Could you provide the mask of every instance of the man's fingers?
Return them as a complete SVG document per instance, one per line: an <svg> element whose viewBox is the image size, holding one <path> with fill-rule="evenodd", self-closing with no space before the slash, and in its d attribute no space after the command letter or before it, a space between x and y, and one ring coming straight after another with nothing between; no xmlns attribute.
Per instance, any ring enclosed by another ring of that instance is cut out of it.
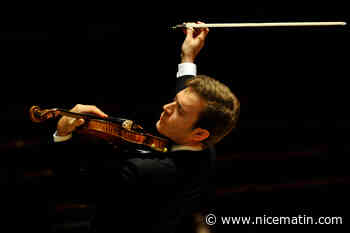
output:
<svg viewBox="0 0 350 233"><path fill-rule="evenodd" d="M195 28L195 31L193 35L194 38L197 38L201 40L204 40L207 35L209 31L209 28ZM197 20L196 24L204 24L204 22L198 21Z"/></svg>
<svg viewBox="0 0 350 233"><path fill-rule="evenodd" d="M198 36L197 37L202 40L206 40L205 39L209 31L205 29L202 29Z"/></svg>
<svg viewBox="0 0 350 233"><path fill-rule="evenodd" d="M209 29L207 28L201 28L201 30L199 34L198 33L198 38L202 40L206 40L205 39L207 36L209 32Z"/></svg>
<svg viewBox="0 0 350 233"><path fill-rule="evenodd" d="M82 118L78 118L66 117L68 124L74 126L72 127L77 127L85 123L85 120Z"/></svg>
<svg viewBox="0 0 350 233"><path fill-rule="evenodd" d="M186 39L189 38L193 38L193 35L194 31L192 27L188 28L186 28Z"/></svg>
<svg viewBox="0 0 350 233"><path fill-rule="evenodd" d="M209 28L196 28L188 27L183 30L186 35L186 39L189 39L198 38L202 40L204 40L207 35L209 31ZM197 20L196 24L204 24L204 22L198 21ZM183 23L186 24L188 23Z"/></svg>
<svg viewBox="0 0 350 233"><path fill-rule="evenodd" d="M204 37L207 36L208 32L209 32L209 28L201 28L201 32L200 32L199 36L203 37L204 35ZM197 24L206 24L204 22L198 21L197 20Z"/></svg>
<svg viewBox="0 0 350 233"><path fill-rule="evenodd" d="M85 122L85 120L81 118L77 119L76 119L74 123L76 127L78 127L84 124Z"/></svg>
<svg viewBox="0 0 350 233"><path fill-rule="evenodd" d="M94 114L101 117L108 117L108 115L106 114L94 105L86 105L78 104L71 110L72 112L83 113L87 113Z"/></svg>
<svg viewBox="0 0 350 233"><path fill-rule="evenodd" d="M101 110L95 106L89 105L88 104L89 110L88 108L88 113L96 114L97 115L101 117L108 117L108 115L106 114Z"/></svg>
<svg viewBox="0 0 350 233"><path fill-rule="evenodd" d="M183 31L186 35L186 38L184 39L189 39L193 38L194 29L191 27L187 27L183 29ZM182 23L186 25L187 23L188 25L188 22L184 22L186 23Z"/></svg>

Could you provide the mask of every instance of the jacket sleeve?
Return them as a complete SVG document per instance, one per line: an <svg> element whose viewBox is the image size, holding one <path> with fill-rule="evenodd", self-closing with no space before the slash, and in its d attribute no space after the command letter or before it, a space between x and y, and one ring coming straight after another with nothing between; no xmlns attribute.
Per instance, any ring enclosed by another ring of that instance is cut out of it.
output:
<svg viewBox="0 0 350 233"><path fill-rule="evenodd" d="M174 93L177 93L184 89L186 87L185 85L186 81L194 77L193 75L184 75L186 76L182 76L178 78L177 77L176 86L176 92Z"/></svg>
<svg viewBox="0 0 350 233"><path fill-rule="evenodd" d="M72 139L64 142L52 143L52 151L54 151L52 161L54 173L63 178L71 179L78 176L98 182L105 182L122 185L134 185L150 183L155 184L171 184L175 183L176 168L172 160L166 157L156 156L145 156L141 155L135 156L116 151L113 146L106 143L96 144L81 143L79 140L75 140L77 135L74 135Z"/></svg>
<svg viewBox="0 0 350 233"><path fill-rule="evenodd" d="M126 185L153 184L157 185L174 184L176 180L176 167L172 160L168 158L146 157L144 158L140 157L131 158L120 160L104 160L101 172L96 171L103 175L104 179L114 181Z"/></svg>

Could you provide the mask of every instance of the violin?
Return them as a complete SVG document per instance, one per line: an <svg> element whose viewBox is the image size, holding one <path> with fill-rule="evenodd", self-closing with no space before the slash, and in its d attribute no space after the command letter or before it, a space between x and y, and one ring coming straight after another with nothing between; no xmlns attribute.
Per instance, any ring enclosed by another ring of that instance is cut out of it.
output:
<svg viewBox="0 0 350 233"><path fill-rule="evenodd" d="M68 110L58 108L48 109L41 109L37 106L32 106L29 111L31 121L35 123L41 123L49 119L55 118L59 116L66 116L74 118L82 118L86 121L84 124L77 128L75 132L82 134L92 135L105 140L114 144L119 144L124 142L139 145L143 145L154 150L164 153L168 151L169 140L152 135L148 133L139 125L130 120L121 118L111 117L104 118L91 114L85 114L72 112Z"/></svg>

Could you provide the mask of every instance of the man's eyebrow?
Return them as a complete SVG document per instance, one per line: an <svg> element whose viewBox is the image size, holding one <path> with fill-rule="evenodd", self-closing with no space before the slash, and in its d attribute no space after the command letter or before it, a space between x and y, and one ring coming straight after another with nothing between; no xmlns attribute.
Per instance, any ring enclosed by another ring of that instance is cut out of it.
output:
<svg viewBox="0 0 350 233"><path fill-rule="evenodd" d="M179 109L181 112L185 112L182 106L178 100L177 95L175 96L175 100Z"/></svg>

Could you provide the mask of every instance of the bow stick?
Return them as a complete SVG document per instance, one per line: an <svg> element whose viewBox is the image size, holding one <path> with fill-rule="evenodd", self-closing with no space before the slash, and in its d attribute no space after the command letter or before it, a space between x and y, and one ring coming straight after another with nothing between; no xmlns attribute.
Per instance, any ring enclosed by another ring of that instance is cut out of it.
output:
<svg viewBox="0 0 350 233"><path fill-rule="evenodd" d="M305 26L345 26L347 22L276 22L268 23L264 22L266 23L211 23L207 24L185 23L181 24L171 27L172 29L183 28L219 28L217 27L223 28L227 28L248 27L284 27Z"/></svg>

